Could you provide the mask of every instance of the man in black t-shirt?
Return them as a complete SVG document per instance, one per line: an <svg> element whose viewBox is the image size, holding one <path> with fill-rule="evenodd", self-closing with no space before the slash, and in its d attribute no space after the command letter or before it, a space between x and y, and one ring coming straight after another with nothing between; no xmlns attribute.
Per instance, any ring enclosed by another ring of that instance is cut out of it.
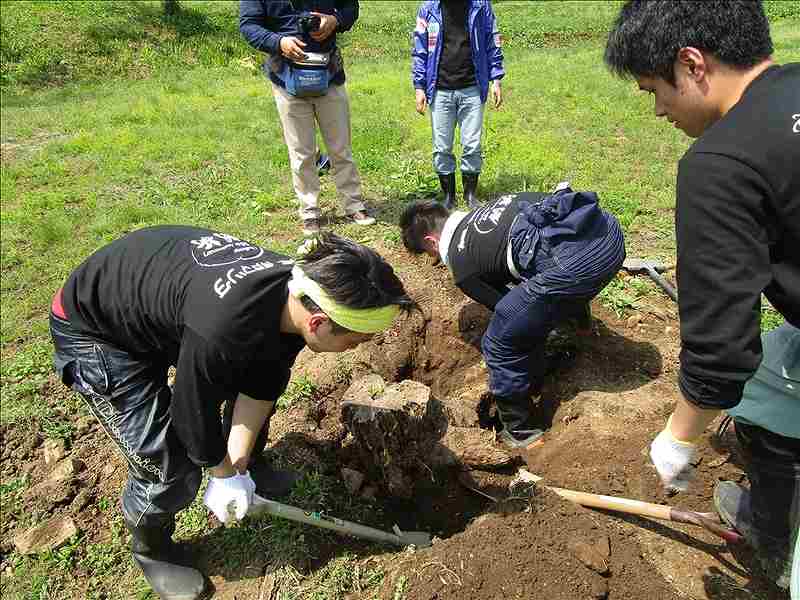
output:
<svg viewBox="0 0 800 600"><path fill-rule="evenodd" d="M194 227L164 226L138 230L98 250L72 273L53 299L50 322L55 348L54 362L63 382L83 395L89 407L129 463L129 477L122 495L122 513L132 536L132 553L154 590L163 598L196 598L205 588L200 572L182 564L172 540L176 513L190 504L200 487L203 466L212 475L203 502L222 521L244 517L255 493L274 496L283 482L267 471L261 479L249 473L266 444L269 419L290 378L290 370L297 354L306 345L317 352L337 352L352 348L388 327L400 310L414 306L390 266L373 250L330 234L319 237L299 263L227 234ZM173 388L167 384L168 367L178 368Z"/></svg>
<svg viewBox="0 0 800 600"><path fill-rule="evenodd" d="M760 2L678 1L627 2L611 32L604 57L616 74L635 78L641 90L655 95L655 112L696 140L679 162L676 191L677 272L682 345L679 380L681 396L663 431L652 442L650 455L666 487L685 491L690 477L696 439L724 409L734 418L737 436L745 451L750 490L731 482L719 482L713 497L719 514L754 546L765 574L781 587L788 587L790 563L800 520L800 274L800 64L774 65L768 21ZM787 321L780 327L760 337L760 308L762 292Z"/></svg>
<svg viewBox="0 0 800 600"><path fill-rule="evenodd" d="M527 448L542 435L540 424L534 423L530 413L530 397L539 395L543 383L545 341L552 328L564 319L577 318L580 331L591 333L590 301L618 271L625 257L623 234L616 218L601 209L594 192L574 192L564 185L552 194L526 193L505 196L468 213L457 211L451 214L441 204L431 201L418 202L408 206L400 219L404 243L409 251L438 257L450 269L456 284L466 295L495 312L480 345L490 376L490 390L494 396L502 428L498 439L511 448Z"/></svg>

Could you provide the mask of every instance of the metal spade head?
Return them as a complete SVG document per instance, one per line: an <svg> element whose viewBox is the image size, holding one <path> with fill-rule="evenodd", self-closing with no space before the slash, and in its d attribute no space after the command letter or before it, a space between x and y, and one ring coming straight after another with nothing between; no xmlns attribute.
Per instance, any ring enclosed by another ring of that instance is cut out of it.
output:
<svg viewBox="0 0 800 600"><path fill-rule="evenodd" d="M626 258L623 263L623 269L630 273L647 273L648 267L653 269L657 272L665 272L666 270L665 266L658 262L645 260L637 258Z"/></svg>
<svg viewBox="0 0 800 600"><path fill-rule="evenodd" d="M426 548L432 546L432 540L430 535L424 532L414 531L404 532L395 524L393 527L393 531L398 538L400 543L405 546L412 545L418 548Z"/></svg>

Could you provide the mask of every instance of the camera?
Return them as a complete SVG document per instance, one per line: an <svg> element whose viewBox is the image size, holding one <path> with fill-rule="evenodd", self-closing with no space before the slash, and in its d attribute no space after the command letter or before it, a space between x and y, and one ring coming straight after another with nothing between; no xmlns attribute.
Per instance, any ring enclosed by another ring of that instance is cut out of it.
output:
<svg viewBox="0 0 800 600"><path fill-rule="evenodd" d="M301 14L298 18L298 23L300 31L306 35L319 29L321 24L321 19L319 15L305 14Z"/></svg>

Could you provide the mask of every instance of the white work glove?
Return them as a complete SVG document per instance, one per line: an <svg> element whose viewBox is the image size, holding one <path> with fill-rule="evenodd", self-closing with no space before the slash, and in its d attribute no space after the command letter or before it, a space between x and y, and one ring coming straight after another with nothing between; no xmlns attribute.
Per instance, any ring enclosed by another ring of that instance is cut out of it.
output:
<svg viewBox="0 0 800 600"><path fill-rule="evenodd" d="M231 507L237 521L243 519L253 501L256 486L248 471L244 473L225 478L211 477L204 495L204 504L222 523L226 523L230 518L229 507Z"/></svg>
<svg viewBox="0 0 800 600"><path fill-rule="evenodd" d="M670 420L665 428L652 442L650 448L650 456L663 484L667 490L677 492L686 492L693 474L691 463L697 450L694 443L680 441L674 438L670 430Z"/></svg>

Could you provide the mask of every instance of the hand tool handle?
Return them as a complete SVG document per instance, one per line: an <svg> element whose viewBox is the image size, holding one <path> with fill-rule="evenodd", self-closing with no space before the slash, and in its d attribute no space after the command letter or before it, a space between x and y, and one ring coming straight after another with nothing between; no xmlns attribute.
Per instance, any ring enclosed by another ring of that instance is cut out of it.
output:
<svg viewBox="0 0 800 600"><path fill-rule="evenodd" d="M264 514L270 514L274 516L318 527L361 538L381 542L387 542L402 546L406 543L396 535L352 522L332 517L315 512L307 511L288 505L262 498L259 496L249 509L248 516Z"/></svg>
<svg viewBox="0 0 800 600"><path fill-rule="evenodd" d="M549 490L572 502L583 506L610 510L654 518L669 521L693 524L704 528L731 543L739 543L743 538L737 533L713 522L710 514L676 510L669 506L629 499L574 491L561 488L546 486ZM542 478L522 468L517 472L520 478L527 481L541 482Z"/></svg>
<svg viewBox="0 0 800 600"><path fill-rule="evenodd" d="M673 286L651 266L646 266L646 269L649 276L673 301L678 302L677 292Z"/></svg>

